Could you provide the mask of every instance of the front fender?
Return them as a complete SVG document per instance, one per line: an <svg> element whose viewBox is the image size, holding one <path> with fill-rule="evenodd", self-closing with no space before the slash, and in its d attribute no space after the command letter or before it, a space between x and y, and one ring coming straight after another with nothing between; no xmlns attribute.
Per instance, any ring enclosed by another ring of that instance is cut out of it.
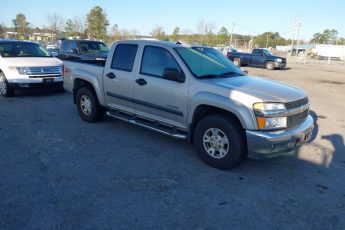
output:
<svg viewBox="0 0 345 230"><path fill-rule="evenodd" d="M256 125L255 118L253 114L246 106L236 101L226 97L212 93L206 92L200 92L193 96L191 100L190 107L190 111L196 111L196 108L200 105L207 105L219 108L230 112L234 114L239 120L241 124L244 129L251 130L256 129ZM190 112L188 115L188 123L191 124L192 122L194 113Z"/></svg>

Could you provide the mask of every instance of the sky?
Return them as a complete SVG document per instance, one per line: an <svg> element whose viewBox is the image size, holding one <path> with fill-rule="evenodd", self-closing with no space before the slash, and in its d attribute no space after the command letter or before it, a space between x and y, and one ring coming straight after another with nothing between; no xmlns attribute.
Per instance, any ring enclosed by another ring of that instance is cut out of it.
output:
<svg viewBox="0 0 345 230"><path fill-rule="evenodd" d="M310 40L314 33L321 32L326 29L336 29L339 33L338 37L345 37L345 0L306 0L302 1L292 0L288 1L250 0L243 1L221 0L206 1L202 0L175 0L171 1L163 0L130 0L124 1L108 0L1 0L0 19L7 26L12 26L12 21L18 13L24 13L29 23L35 27L47 26L47 15L56 13L65 19L78 17L83 18L93 7L98 5L104 9L107 14L110 25L109 30L112 25L117 24L120 29L136 30L142 35L149 35L154 26L162 26L167 34L171 34L176 25L183 31L197 32L197 23L201 20L214 24L216 33L223 26L235 33L250 35L256 35L267 31L278 32L285 38L292 38L293 24L295 18L301 22L300 39Z"/></svg>

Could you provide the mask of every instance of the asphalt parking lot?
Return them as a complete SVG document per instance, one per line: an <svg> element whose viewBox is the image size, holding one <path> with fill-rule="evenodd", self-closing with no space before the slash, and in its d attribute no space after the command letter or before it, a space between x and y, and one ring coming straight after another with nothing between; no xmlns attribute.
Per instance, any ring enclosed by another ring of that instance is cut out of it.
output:
<svg viewBox="0 0 345 230"><path fill-rule="evenodd" d="M312 143L302 147L296 155L260 161L248 160L238 167L229 171L221 171L210 167L201 162L195 153L193 145L109 118L99 123L89 124L81 120L73 103L71 94L60 92L29 91L12 98L0 98L0 229L158 229L345 229L345 148L344 144L345 130L345 65L289 64L290 69L271 71L259 68L247 68L250 75L257 75L295 85L305 89L311 101L311 112L316 122Z"/></svg>

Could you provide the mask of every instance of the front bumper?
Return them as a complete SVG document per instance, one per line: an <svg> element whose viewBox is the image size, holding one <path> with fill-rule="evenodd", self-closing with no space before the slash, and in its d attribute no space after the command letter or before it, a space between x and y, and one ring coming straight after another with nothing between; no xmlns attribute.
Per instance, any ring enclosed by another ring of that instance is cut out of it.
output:
<svg viewBox="0 0 345 230"><path fill-rule="evenodd" d="M270 131L266 132L262 131L253 131L247 130L246 132L247 138L248 158L259 159L270 158L281 155L291 154L296 152L297 148L307 142L311 139L314 126L313 119L309 114L307 119L297 127L291 130Z"/></svg>
<svg viewBox="0 0 345 230"><path fill-rule="evenodd" d="M35 78L26 78L12 79L8 79L8 83L10 87L16 89L35 88L42 88L40 87L47 88L62 87L63 85L63 80L62 76L55 77L54 75L54 77L50 77L40 78L39 77ZM52 79L54 80L50 82L46 82L43 80L48 78Z"/></svg>
<svg viewBox="0 0 345 230"><path fill-rule="evenodd" d="M286 61L285 63L281 62L277 62L276 60L275 64L275 68L286 68Z"/></svg>

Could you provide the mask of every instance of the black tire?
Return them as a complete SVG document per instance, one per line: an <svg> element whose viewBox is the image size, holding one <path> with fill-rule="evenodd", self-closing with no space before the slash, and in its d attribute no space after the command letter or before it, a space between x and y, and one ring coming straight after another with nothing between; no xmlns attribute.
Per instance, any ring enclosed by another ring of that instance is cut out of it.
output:
<svg viewBox="0 0 345 230"><path fill-rule="evenodd" d="M275 68L274 62L270 61L269 60L266 64L266 69L270 70L274 70Z"/></svg>
<svg viewBox="0 0 345 230"><path fill-rule="evenodd" d="M237 67L241 67L241 59L239 58L235 58L234 57L233 62Z"/></svg>
<svg viewBox="0 0 345 230"><path fill-rule="evenodd" d="M0 94L4 96L5 97L10 97L14 96L15 91L14 90L14 89L10 87L5 76L3 72L0 72Z"/></svg>
<svg viewBox="0 0 345 230"><path fill-rule="evenodd" d="M91 123L99 121L103 118L105 110L99 103L97 96L92 88L87 86L85 86L78 89L76 97L76 102L78 111L81 118L85 121ZM88 106L84 106L86 105L87 102Z"/></svg>
<svg viewBox="0 0 345 230"><path fill-rule="evenodd" d="M246 146L244 130L238 122L231 118L222 114L214 114L206 117L199 121L195 129L194 134L194 141L197 152L202 161L211 166L222 170L226 170L234 167L240 164L247 155L247 150ZM220 130L226 135L228 142L228 149L226 155L220 158L217 158L210 155L206 150L209 144L208 142L204 143L204 137L208 134L209 130L214 128Z"/></svg>

